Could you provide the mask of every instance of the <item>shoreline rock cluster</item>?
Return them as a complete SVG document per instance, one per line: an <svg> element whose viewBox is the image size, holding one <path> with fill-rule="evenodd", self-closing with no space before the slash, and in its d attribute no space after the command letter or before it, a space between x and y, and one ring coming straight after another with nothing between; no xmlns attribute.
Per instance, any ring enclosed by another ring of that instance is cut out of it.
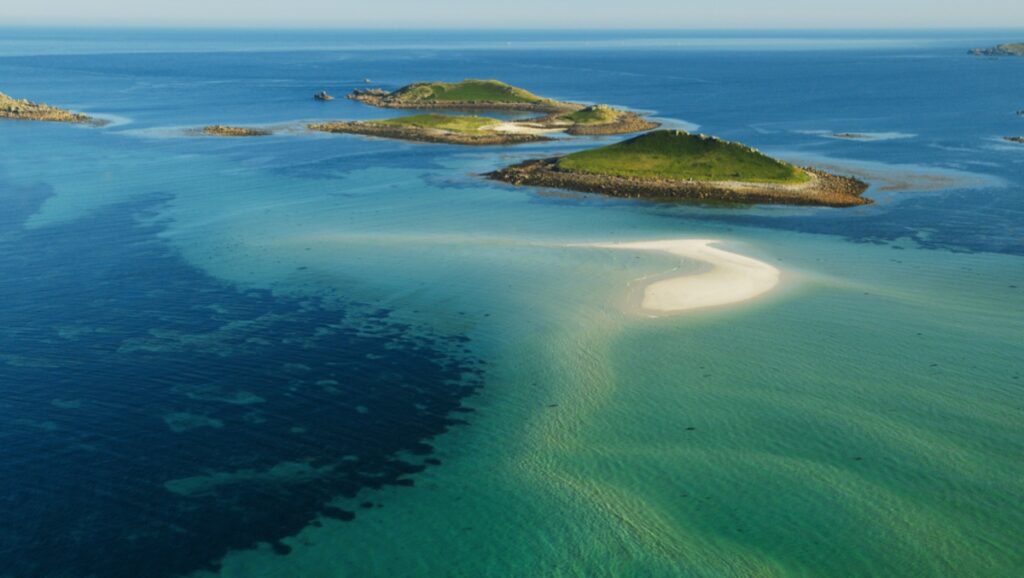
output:
<svg viewBox="0 0 1024 578"><path fill-rule="evenodd" d="M814 177L810 182L797 185L722 181L684 181L671 179L606 175L569 171L559 167L557 158L528 161L489 173L484 177L518 186L524 185L565 189L625 198L639 198L664 201L691 200L710 202L755 203L828 206L833 207L845 207L870 204L874 201L860 196L869 186L864 182L852 177L839 176L811 168L802 169Z"/></svg>
<svg viewBox="0 0 1024 578"><path fill-rule="evenodd" d="M272 130L260 128L239 127L222 125L210 125L194 131L199 134L212 136L241 137L269 136L273 134Z"/></svg>
<svg viewBox="0 0 1024 578"><path fill-rule="evenodd" d="M28 120L82 124L103 125L105 121L100 121L81 113L77 113L42 103L38 103L24 99L15 99L3 93L0 93L0 118L15 120Z"/></svg>
<svg viewBox="0 0 1024 578"><path fill-rule="evenodd" d="M1003 138L1005 141L1021 144L1024 144L1024 137L1020 136L1008 136Z"/></svg>
<svg viewBox="0 0 1024 578"><path fill-rule="evenodd" d="M420 142L467 145L476 146L518 144L551 140L547 136L524 133L491 132L480 134L469 134L433 129L355 121L334 121L336 122L314 123L306 126L311 130L332 133L355 134Z"/></svg>

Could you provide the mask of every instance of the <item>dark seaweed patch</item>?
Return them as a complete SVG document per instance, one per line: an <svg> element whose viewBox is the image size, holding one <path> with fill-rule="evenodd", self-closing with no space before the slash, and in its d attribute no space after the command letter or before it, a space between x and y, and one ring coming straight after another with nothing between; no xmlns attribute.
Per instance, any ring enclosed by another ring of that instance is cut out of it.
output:
<svg viewBox="0 0 1024 578"><path fill-rule="evenodd" d="M163 225L154 219L161 196L111 207L77 221L36 230L19 226L49 194L45 187L26 191L0 187L0 204L20 207L0 223L0 459L0 510L0 572L19 577L52 576L138 577L175 575L214 566L227 551L267 544L284 556L291 550L282 541L323 516L351 521L356 513L328 505L332 500L387 485L411 485L424 464L402 461L396 455L428 455L432 449L425 441L460 422L448 417L481 383L481 366L467 352L464 338L450 339L392 321L387 311L342 310L315 299L290 300L256 290L240 291L191 267L157 236Z"/></svg>

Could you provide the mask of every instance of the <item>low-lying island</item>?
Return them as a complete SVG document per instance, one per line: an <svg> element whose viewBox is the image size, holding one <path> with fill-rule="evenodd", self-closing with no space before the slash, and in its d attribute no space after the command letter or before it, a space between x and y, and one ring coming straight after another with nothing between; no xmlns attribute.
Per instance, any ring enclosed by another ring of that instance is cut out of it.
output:
<svg viewBox="0 0 1024 578"><path fill-rule="evenodd" d="M820 170L799 167L772 158L747 146L703 135L694 135L681 131L659 130L612 145L555 158L531 160L487 174L488 178L513 184L556 188L603 194L611 196L657 200L693 200L711 202L790 204L842 207L868 204L872 201L861 196L868 184L854 178L834 175Z"/></svg>

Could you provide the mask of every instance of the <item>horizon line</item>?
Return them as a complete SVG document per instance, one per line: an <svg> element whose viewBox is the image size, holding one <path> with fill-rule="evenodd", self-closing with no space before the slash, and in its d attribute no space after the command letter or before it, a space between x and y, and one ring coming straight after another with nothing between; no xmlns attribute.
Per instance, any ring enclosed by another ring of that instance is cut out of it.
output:
<svg viewBox="0 0 1024 578"><path fill-rule="evenodd" d="M854 32L893 31L921 32L930 31L1024 31L1024 26L988 25L956 26L880 26L806 25L770 27L758 26L628 26L581 26L565 27L543 26L494 26L490 25L458 26L439 25L435 26L324 25L304 24L288 24L284 25L268 24L194 23L167 24L142 22L132 23L79 23L7 22L0 25L0 29L67 29L184 30L250 30L273 31L381 31L426 31L449 32L501 31L516 32L778 32L801 31Z"/></svg>

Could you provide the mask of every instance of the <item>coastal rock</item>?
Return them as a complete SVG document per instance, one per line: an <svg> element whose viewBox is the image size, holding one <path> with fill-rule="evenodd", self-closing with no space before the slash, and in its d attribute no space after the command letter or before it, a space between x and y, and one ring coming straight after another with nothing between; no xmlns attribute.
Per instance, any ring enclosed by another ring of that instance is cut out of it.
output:
<svg viewBox="0 0 1024 578"><path fill-rule="evenodd" d="M0 118L16 120L32 120L81 124L88 123L96 125L105 124L86 115L50 106L44 103L38 103L23 99L15 99L0 92Z"/></svg>
<svg viewBox="0 0 1024 578"><path fill-rule="evenodd" d="M1024 56L1024 43L1007 43L988 48L975 48L970 50L969 54L977 56Z"/></svg>
<svg viewBox="0 0 1024 578"><path fill-rule="evenodd" d="M329 101L334 100L334 97L329 94L325 91L319 91L313 95L314 100L321 101Z"/></svg>
<svg viewBox="0 0 1024 578"><path fill-rule="evenodd" d="M1024 144L1024 137L1020 136L1006 136L1008 137L1004 137L1004 140L1011 142L1020 144Z"/></svg>
<svg viewBox="0 0 1024 578"><path fill-rule="evenodd" d="M271 130L258 128L239 127L220 125L210 125L203 128L196 132L204 135L234 137L244 137L267 136L274 134Z"/></svg>

